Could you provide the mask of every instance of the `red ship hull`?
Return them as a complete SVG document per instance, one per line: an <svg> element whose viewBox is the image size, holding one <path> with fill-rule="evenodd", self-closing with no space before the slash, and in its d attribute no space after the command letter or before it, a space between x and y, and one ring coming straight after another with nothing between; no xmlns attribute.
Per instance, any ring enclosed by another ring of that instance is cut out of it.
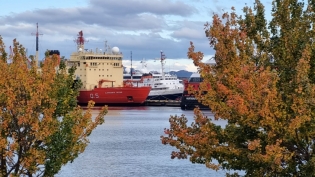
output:
<svg viewBox="0 0 315 177"><path fill-rule="evenodd" d="M151 89L151 87L109 87L107 88L96 88L92 90L82 90L81 89L80 94L77 98L78 102L78 104L86 104L91 100L92 100L97 104L118 105L139 105L145 102L145 101L148 96Z"/></svg>

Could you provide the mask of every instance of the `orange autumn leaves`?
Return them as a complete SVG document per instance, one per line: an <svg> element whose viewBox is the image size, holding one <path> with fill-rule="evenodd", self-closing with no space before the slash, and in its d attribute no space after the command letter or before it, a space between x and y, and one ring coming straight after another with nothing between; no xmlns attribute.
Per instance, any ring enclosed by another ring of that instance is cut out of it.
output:
<svg viewBox="0 0 315 177"><path fill-rule="evenodd" d="M195 94L199 101L209 106L214 115L215 120L206 117L199 111L195 109L195 119L191 126L186 125L185 116L170 117L170 128L165 130L166 135L161 137L162 143L176 147L178 151L171 154L181 157L190 157L190 161L204 164L211 169L242 170L249 176L311 176L315 174L313 158L315 145L315 123L314 119L315 103L315 64L315 44L312 39L315 34L311 26L314 24L315 4L304 4L299 1L273 1L272 19L268 24L264 14L264 7L260 1L256 0L253 8L245 7L243 16L236 15L235 11L225 13L220 17L216 14L212 17L212 22L205 25L205 31L210 45L215 51L214 59L216 64L212 66L201 62L203 56L202 52L195 52L195 47L192 42L187 54L198 68L203 81L200 85L200 92ZM216 125L216 120L226 120L226 125L222 127Z"/></svg>
<svg viewBox="0 0 315 177"><path fill-rule="evenodd" d="M75 100L79 90L72 90L71 87L73 83L73 73L67 74L66 68L58 69L58 61L56 56L46 57L41 68L40 72L34 61L29 64L24 48L15 39L13 42L13 54L9 60L1 37L0 39L0 78L0 120L0 157L1 155L0 168L1 176L6 176L10 175L19 176L27 175L52 176L60 170L61 166L75 159L79 154L83 152L88 143L88 137L96 127L104 122L104 116L107 112L106 106L100 111L96 118L92 119L91 109L93 106L92 101L86 111L75 105L70 106L71 100Z"/></svg>

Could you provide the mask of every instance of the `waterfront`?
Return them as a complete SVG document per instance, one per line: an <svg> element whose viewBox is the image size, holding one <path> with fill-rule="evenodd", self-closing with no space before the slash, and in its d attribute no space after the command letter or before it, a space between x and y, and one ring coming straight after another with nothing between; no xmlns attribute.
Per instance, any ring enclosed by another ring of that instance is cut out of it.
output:
<svg viewBox="0 0 315 177"><path fill-rule="evenodd" d="M193 119L193 111L184 111L177 107L154 107L145 106L141 107L110 107L108 114L105 117L105 123L96 128L89 138L90 142L84 153L79 156L74 162L68 164L62 168L57 177L67 177L71 176L78 177L98 177L147 176L157 176L161 177L165 176L169 177L176 176L215 176L220 177L225 175L224 171L217 172L207 168L202 164L193 164L187 159L183 160L171 159L170 154L174 148L168 145L161 144L160 137L163 133L164 128L169 128L169 119L170 115L178 115L185 114L191 123ZM202 111L209 117L213 116L210 111ZM97 109L92 114L95 116ZM224 122L217 123L224 125Z"/></svg>

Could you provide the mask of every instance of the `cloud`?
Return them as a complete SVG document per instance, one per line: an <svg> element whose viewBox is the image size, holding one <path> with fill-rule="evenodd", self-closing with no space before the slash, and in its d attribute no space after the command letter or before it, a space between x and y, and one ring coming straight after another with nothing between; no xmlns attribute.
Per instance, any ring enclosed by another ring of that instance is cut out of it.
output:
<svg viewBox="0 0 315 177"><path fill-rule="evenodd" d="M161 0L150 1L146 0L126 0L122 1L112 0L91 0L91 6L94 7L98 7L103 10L110 14L114 15L129 14L150 13L160 15L171 15L188 16L193 14L196 10L193 6L186 4L181 1Z"/></svg>
<svg viewBox="0 0 315 177"><path fill-rule="evenodd" d="M44 34L39 37L39 42L40 56L43 56L46 49L60 50L61 55L68 57L76 48L74 41L78 32L82 30L85 38L89 41L85 45L86 49L104 48L106 40L111 47L118 46L123 53L126 60L131 58L130 51L134 52L132 56L134 60L140 60L144 58L152 59L160 56L158 51L163 50L169 58L186 58L190 40L194 42L196 49L202 51L206 54L213 54L213 50L209 48L208 39L204 36L203 25L206 22L201 19L196 19L195 16L200 14L200 7L195 7L196 3L203 3L199 2L166 0L126 0L122 1L106 0L90 0L86 6L63 8L48 6L50 8L44 8L24 11L0 17L0 34L4 39L6 46L12 45L12 40L15 38L28 49L30 55L35 53L35 36L33 35L36 31L36 23L39 23L39 33Z"/></svg>
<svg viewBox="0 0 315 177"><path fill-rule="evenodd" d="M16 24L28 22L36 23L37 22L43 25L48 24L57 24L66 23L67 25L82 24L92 25L96 24L108 28L113 28L129 30L137 30L146 29L146 30L159 28L167 26L163 17L163 15L173 15L186 17L194 13L198 10L192 6L179 1L173 2L169 0L158 0L154 1L140 0L126 0L122 1L110 0L102 1L104 0L91 0L89 6L85 7L71 8L54 8L29 10L21 13L14 13L4 17L0 21L2 24L7 23L11 23Z"/></svg>
<svg viewBox="0 0 315 177"><path fill-rule="evenodd" d="M197 71L197 67L193 64L192 60L186 59L167 59L164 65L164 70L165 72L172 71L186 70L191 72L195 72ZM132 65L134 69L142 71L142 72L157 71L161 72L161 67L162 69L161 62L160 64L159 60L146 60L145 63L145 67L142 63L142 62L137 61L133 61ZM130 71L131 63L131 61L130 60L127 60L123 61L124 68L125 67L126 67L126 71Z"/></svg>
<svg viewBox="0 0 315 177"><path fill-rule="evenodd" d="M183 28L177 31L173 32L172 36L179 39L181 38L192 39L201 39L205 37L205 35L199 32L201 31L199 30L186 27Z"/></svg>

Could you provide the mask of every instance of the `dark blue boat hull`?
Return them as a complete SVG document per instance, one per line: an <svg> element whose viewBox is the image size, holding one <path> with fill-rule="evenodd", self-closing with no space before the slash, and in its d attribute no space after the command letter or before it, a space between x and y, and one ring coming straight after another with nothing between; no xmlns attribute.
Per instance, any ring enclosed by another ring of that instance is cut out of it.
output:
<svg viewBox="0 0 315 177"><path fill-rule="evenodd" d="M194 96L183 96L182 95L181 100L180 106L182 110L191 110L197 107L200 109L210 109L209 107L204 105L199 102L198 101Z"/></svg>
<svg viewBox="0 0 315 177"><path fill-rule="evenodd" d="M172 94L164 95L150 96L150 94L147 98L147 100L177 100L179 101L181 99L182 93L177 93L179 94Z"/></svg>

